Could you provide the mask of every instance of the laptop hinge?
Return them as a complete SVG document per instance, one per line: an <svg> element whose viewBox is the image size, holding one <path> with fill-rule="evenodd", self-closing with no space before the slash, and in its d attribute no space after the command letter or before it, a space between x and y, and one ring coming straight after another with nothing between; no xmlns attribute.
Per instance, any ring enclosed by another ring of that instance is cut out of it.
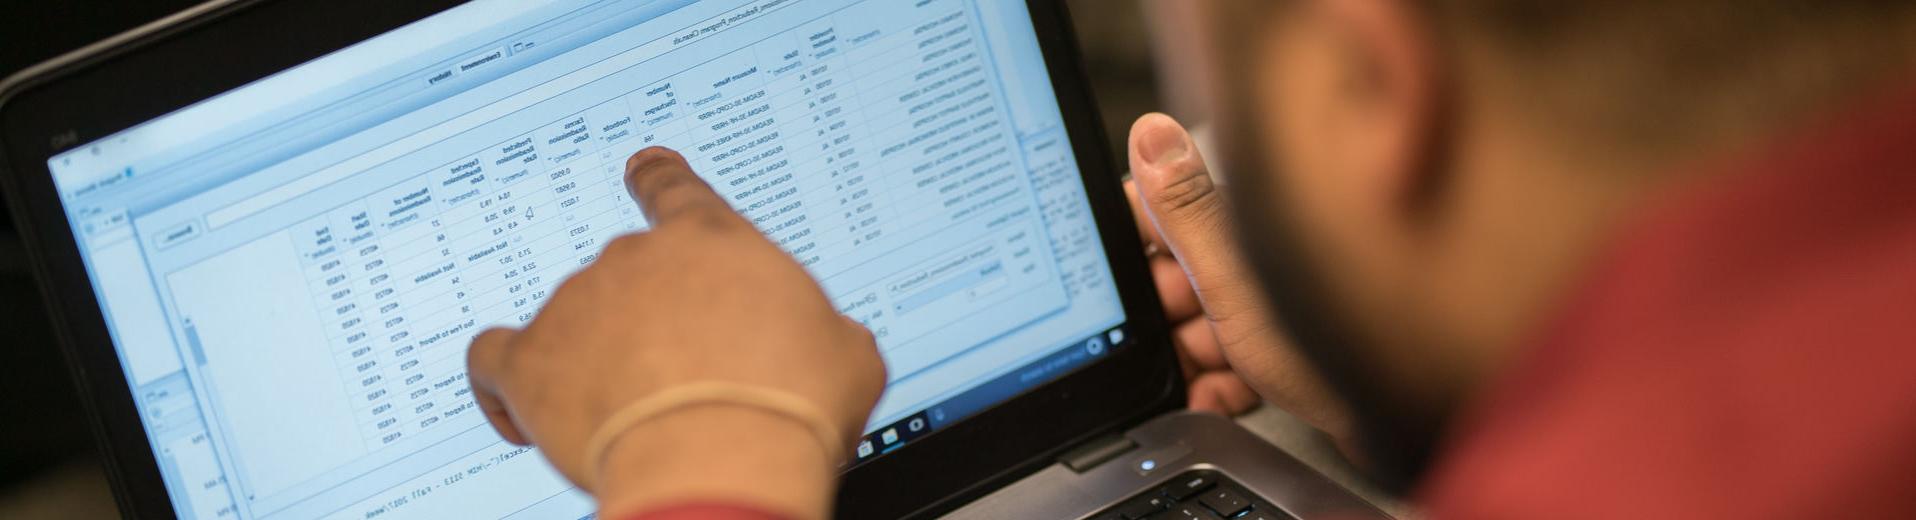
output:
<svg viewBox="0 0 1916 520"><path fill-rule="evenodd" d="M1075 472L1082 473L1096 467L1136 448L1136 443L1123 435L1114 433L1094 439L1071 450L1060 456L1059 461Z"/></svg>

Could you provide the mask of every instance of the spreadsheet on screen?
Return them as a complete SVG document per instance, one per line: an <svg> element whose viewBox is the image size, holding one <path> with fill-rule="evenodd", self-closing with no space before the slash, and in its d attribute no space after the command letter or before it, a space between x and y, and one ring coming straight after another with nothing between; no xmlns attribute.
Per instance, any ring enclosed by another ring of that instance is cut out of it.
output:
<svg viewBox="0 0 1916 520"><path fill-rule="evenodd" d="M1104 353L1085 338L1116 338L1124 319L1031 21L1021 0L734 0L562 1L480 1L440 14L115 134L49 161L168 488L182 518L543 518L588 516L593 504L549 468L535 450L504 444L475 407L464 372L465 347L480 330L528 323L562 280L591 262L611 238L648 227L623 185L624 159L645 146L673 147L732 205L815 275L840 310L873 330L892 378L868 428L876 443L896 443L888 424L940 427Z"/></svg>

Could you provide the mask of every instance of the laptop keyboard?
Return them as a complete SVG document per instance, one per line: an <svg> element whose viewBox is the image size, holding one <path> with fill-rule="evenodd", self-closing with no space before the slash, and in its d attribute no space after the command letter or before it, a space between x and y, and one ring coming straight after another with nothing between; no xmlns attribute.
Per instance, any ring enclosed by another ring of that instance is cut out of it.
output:
<svg viewBox="0 0 1916 520"><path fill-rule="evenodd" d="M1266 500L1250 493L1221 473L1208 470L1193 470L1174 477L1090 518L1094 520L1296 520L1292 516L1273 506Z"/></svg>

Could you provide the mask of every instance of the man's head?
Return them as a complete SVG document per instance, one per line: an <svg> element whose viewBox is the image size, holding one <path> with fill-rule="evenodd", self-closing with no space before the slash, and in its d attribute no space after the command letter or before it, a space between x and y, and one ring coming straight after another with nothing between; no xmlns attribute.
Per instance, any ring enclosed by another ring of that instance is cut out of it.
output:
<svg viewBox="0 0 1916 520"><path fill-rule="evenodd" d="M1227 183L1245 250L1296 342L1356 410L1361 439L1385 483L1402 489L1421 472L1448 421L1541 324L1616 223L1650 196L1706 170L1694 165L1796 123L1916 68L1916 3L1900 0L1689 0L1633 1L1523 0L1166 0L1187 11L1188 26L1158 28L1160 37L1210 36L1194 54L1172 56L1171 81L1191 81L1215 114Z"/></svg>

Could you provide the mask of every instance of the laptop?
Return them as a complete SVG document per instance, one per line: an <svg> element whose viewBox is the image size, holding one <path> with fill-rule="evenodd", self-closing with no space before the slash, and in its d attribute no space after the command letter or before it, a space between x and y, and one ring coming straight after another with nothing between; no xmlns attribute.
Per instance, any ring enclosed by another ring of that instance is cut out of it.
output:
<svg viewBox="0 0 1916 520"><path fill-rule="evenodd" d="M4 185L80 388L121 510L129 517L211 519L591 518L594 504L550 469L536 450L503 443L475 406L464 373L464 348L485 327L527 323L561 280L592 261L609 238L644 229L620 182L623 158L648 145L678 148L724 197L813 273L842 311L873 330L892 377L844 473L838 515L847 518L1384 518L1381 512L1222 416L1182 412L1184 384L1060 2L1035 0L517 0L370 2L214 1L21 73L0 87Z"/></svg>

